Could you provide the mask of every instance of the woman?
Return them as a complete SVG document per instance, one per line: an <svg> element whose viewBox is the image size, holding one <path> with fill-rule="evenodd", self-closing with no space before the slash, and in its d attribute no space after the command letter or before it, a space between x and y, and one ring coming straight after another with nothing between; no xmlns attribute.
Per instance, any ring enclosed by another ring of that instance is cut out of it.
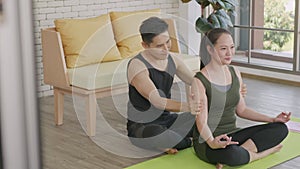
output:
<svg viewBox="0 0 300 169"><path fill-rule="evenodd" d="M278 116L273 118L257 112L247 107L240 91L242 80L240 73L237 69L229 65L235 52L235 46L230 32L224 29L217 28L210 31L201 41L201 70L196 75L192 87L192 92L195 98L199 102L195 107L191 106L192 111L196 114L196 127L193 134L194 148L197 155L200 159L212 164L216 164L216 168L222 168L224 164L234 166L245 164L264 157L272 153L279 151L282 147L281 143L288 133L288 129L284 123L289 122L291 113L282 112ZM242 129L236 128L236 115L246 119L261 122L266 122L266 124L258 125Z"/></svg>

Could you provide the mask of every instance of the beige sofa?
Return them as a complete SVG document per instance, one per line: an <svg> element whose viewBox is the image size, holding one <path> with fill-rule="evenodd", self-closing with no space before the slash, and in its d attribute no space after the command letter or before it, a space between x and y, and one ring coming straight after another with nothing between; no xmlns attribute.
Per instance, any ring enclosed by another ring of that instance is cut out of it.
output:
<svg viewBox="0 0 300 169"><path fill-rule="evenodd" d="M63 125L64 99L64 95L67 94L79 96L86 100L85 108L86 114L86 131L88 136L94 136L96 131L96 109L97 103L95 99L108 96L113 92L115 94L127 92L126 67L130 57L120 59L115 61L101 62L68 69L66 59L64 46L62 41L61 34L54 28L50 28L42 29L42 51L43 57L44 79L45 83L53 86L54 91L55 109L54 116L55 114L55 125ZM181 55L184 61L191 69L195 71L199 69L199 58L195 56L191 56L184 54L180 54L179 40L176 29L175 21L172 19L165 19L169 25L169 31L172 43L172 47L171 51Z"/></svg>

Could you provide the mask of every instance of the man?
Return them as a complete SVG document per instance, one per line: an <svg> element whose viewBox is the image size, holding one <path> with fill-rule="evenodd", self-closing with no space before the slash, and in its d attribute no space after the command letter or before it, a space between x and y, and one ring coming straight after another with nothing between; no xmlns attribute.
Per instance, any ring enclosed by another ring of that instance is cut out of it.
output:
<svg viewBox="0 0 300 169"><path fill-rule="evenodd" d="M152 17L143 22L140 28L140 33L143 41L142 44L145 50L136 56L129 62L128 67L129 99L128 108L128 120L127 127L129 139L136 145L145 148L164 151L168 153L175 154L178 150L186 148L191 146L192 129L195 121L194 116L189 113L169 113L172 112L190 112L189 104L186 102L182 102L171 99L171 88L173 83L173 79L175 74L184 82L189 85L192 83L194 74L177 55L170 55L169 50L171 46L171 42L168 31L168 24L160 18Z"/></svg>

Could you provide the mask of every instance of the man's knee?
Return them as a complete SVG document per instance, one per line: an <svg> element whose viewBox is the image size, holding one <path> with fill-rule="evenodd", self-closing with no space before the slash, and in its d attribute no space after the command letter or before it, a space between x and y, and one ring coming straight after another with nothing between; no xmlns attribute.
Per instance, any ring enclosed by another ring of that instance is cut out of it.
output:
<svg viewBox="0 0 300 169"><path fill-rule="evenodd" d="M153 124L151 125L144 126L146 127L144 128L142 134L143 138L152 137L160 134L167 130L166 128L160 125Z"/></svg>

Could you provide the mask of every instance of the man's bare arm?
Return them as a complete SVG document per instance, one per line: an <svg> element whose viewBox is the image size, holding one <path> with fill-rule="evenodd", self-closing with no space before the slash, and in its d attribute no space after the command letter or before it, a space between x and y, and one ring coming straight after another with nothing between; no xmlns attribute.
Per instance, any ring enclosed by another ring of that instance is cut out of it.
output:
<svg viewBox="0 0 300 169"><path fill-rule="evenodd" d="M128 80L130 84L136 88L138 92L152 104L157 108L162 110L166 110L174 112L186 112L190 110L189 107L188 103L182 103L178 101L161 97L153 82L151 80L147 69L144 65L139 62L141 61L134 61L134 60L129 64L128 69Z"/></svg>

